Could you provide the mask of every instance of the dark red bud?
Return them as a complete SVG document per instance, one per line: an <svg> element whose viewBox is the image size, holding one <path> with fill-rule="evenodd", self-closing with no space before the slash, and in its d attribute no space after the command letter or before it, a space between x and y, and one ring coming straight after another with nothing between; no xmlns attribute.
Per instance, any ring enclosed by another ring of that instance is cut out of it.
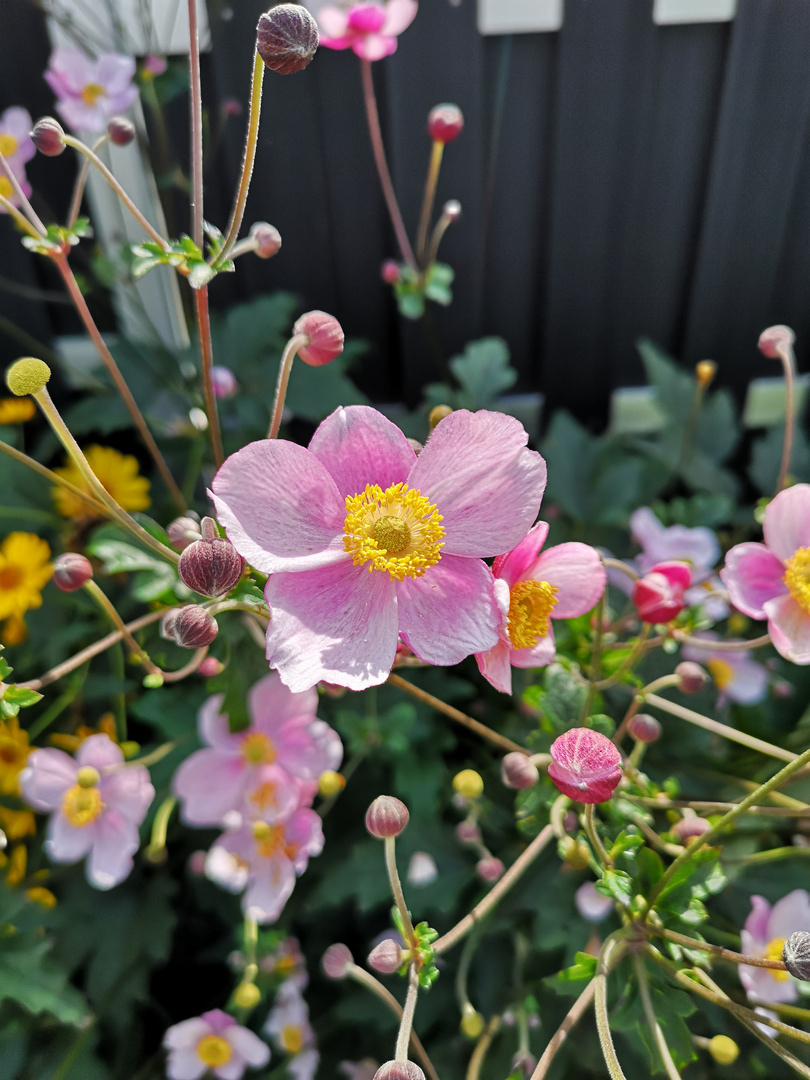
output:
<svg viewBox="0 0 810 1080"><path fill-rule="evenodd" d="M84 556L78 553L66 553L55 559L53 578L56 585L61 591L68 592L76 591L93 578L93 570L90 561Z"/></svg>
<svg viewBox="0 0 810 1080"><path fill-rule="evenodd" d="M457 138L464 125L463 115L459 107L455 104L446 103L435 106L428 115L428 133L433 140L445 144Z"/></svg>
<svg viewBox="0 0 810 1080"><path fill-rule="evenodd" d="M172 626L172 633L174 641L183 648L198 649L211 644L217 636L218 628L216 620L208 611L197 605L189 605L180 609L175 616Z"/></svg>
<svg viewBox="0 0 810 1080"><path fill-rule="evenodd" d="M501 775L503 783L508 787L514 789L524 789L532 786L537 783L539 775L536 767L525 754L518 752L512 752L505 756L501 764Z"/></svg>
<svg viewBox="0 0 810 1080"><path fill-rule="evenodd" d="M379 839L399 836L407 826L409 818L409 812L406 806L395 797L383 795L375 799L366 813L365 824L369 833Z"/></svg>
<svg viewBox="0 0 810 1080"><path fill-rule="evenodd" d="M63 128L54 117L44 117L37 121L31 133L31 137L37 150L45 156L57 156L64 152L65 146L63 141L65 133Z"/></svg>
<svg viewBox="0 0 810 1080"><path fill-rule="evenodd" d="M691 694L698 693L706 683L708 679L708 675L704 669L696 663L691 661L683 661L676 666L675 673L680 678L679 689L686 694Z"/></svg>
<svg viewBox="0 0 810 1080"><path fill-rule="evenodd" d="M309 65L319 44L319 34L316 20L305 7L294 3L279 4L260 16L257 28L257 50L266 66L278 74L287 75L301 71Z"/></svg>
<svg viewBox="0 0 810 1080"><path fill-rule="evenodd" d="M122 116L114 116L108 121L107 128L107 132L110 139L114 144L121 147L129 145L135 139L136 131L134 124L128 119Z"/></svg>
<svg viewBox="0 0 810 1080"><path fill-rule="evenodd" d="M294 325L293 330L294 335L306 335L310 341L298 350L298 354L303 361L312 366L321 366L328 363L342 353L344 345L344 333L338 321L332 316L320 311L311 311L301 316Z"/></svg>
<svg viewBox="0 0 810 1080"><path fill-rule="evenodd" d="M213 519L204 519L203 538L191 544L182 552L178 565L178 570L181 580L190 588L202 595L214 598L223 596L236 586L244 572L245 560L227 539L217 536L210 538L204 534L212 530L205 523Z"/></svg>
<svg viewBox="0 0 810 1080"><path fill-rule="evenodd" d="M643 743L653 743L659 739L662 731L662 727L659 721L651 715L642 713L634 715L628 725L628 732L634 738Z"/></svg>
<svg viewBox="0 0 810 1080"><path fill-rule="evenodd" d="M266 222L257 222L251 227L250 234L251 239L256 243L255 253L259 258L267 259L277 254L282 245L281 236L277 228Z"/></svg>
<svg viewBox="0 0 810 1080"><path fill-rule="evenodd" d="M331 946L327 949L322 958L322 968L327 977L334 979L341 979L346 976L349 966L353 964L352 954L346 945L338 943Z"/></svg>

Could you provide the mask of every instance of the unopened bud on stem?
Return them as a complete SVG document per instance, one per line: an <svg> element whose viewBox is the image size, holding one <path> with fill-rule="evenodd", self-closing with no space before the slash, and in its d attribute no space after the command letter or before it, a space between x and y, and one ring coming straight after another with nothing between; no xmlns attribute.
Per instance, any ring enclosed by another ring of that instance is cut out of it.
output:
<svg viewBox="0 0 810 1080"><path fill-rule="evenodd" d="M178 573L185 585L202 595L214 598L224 596L234 588L242 576L246 561L236 550L230 541L216 534L214 520L206 517L203 521L203 538L192 543L183 550L178 565Z"/></svg>
<svg viewBox="0 0 810 1080"><path fill-rule="evenodd" d="M512 752L505 756L501 764L501 775L504 785L513 789L527 789L537 783L539 776L537 768L524 753Z"/></svg>
<svg viewBox="0 0 810 1080"><path fill-rule="evenodd" d="M65 133L63 128L54 117L43 117L37 121L31 133L32 140L37 150L45 156L57 156L64 152L65 148L64 139Z"/></svg>
<svg viewBox="0 0 810 1080"><path fill-rule="evenodd" d="M306 8L296 3L281 3L260 16L257 28L257 51L268 68L281 75L288 75L305 69L311 61L319 44L318 23Z"/></svg>
<svg viewBox="0 0 810 1080"><path fill-rule="evenodd" d="M123 116L114 116L108 121L107 128L107 133L112 143L120 147L128 146L135 139L136 131L134 124L127 118Z"/></svg>
<svg viewBox="0 0 810 1080"><path fill-rule="evenodd" d="M390 938L386 938L375 947L368 956L368 965L375 970L384 974L393 974L400 968L407 956L397 942Z"/></svg>
<svg viewBox="0 0 810 1080"><path fill-rule="evenodd" d="M303 361L311 366L321 366L328 363L342 353L344 345L344 333L336 318L324 312L315 310L302 315L293 326L293 334L309 337L309 342L298 350L298 355Z"/></svg>
<svg viewBox="0 0 810 1080"><path fill-rule="evenodd" d="M699 692L708 680L708 676L705 670L699 665L692 661L683 661L676 666L675 673L679 678L678 688L684 693L689 694L694 694Z"/></svg>
<svg viewBox="0 0 810 1080"><path fill-rule="evenodd" d="M405 804L395 797L383 795L374 800L366 813L365 824L368 832L380 840L398 836L403 832L409 822L409 812Z"/></svg>
<svg viewBox="0 0 810 1080"><path fill-rule="evenodd" d="M457 138L464 125L463 114L457 105L449 103L444 103L436 106L431 110L428 116L428 133L434 141L445 144Z"/></svg>
<svg viewBox="0 0 810 1080"><path fill-rule="evenodd" d="M259 258L267 259L277 254L282 245L282 238L277 228L266 222L257 222L251 227L250 237L255 243L255 253Z"/></svg>
<svg viewBox="0 0 810 1080"><path fill-rule="evenodd" d="M796 931L786 940L783 951L783 960L790 974L801 981L810 981L810 932L804 931Z"/></svg>
<svg viewBox="0 0 810 1080"><path fill-rule="evenodd" d="M51 376L51 370L45 362L37 358L31 357L24 357L14 362L6 371L6 381L9 388L15 396L33 395L39 393L47 384Z"/></svg>
<svg viewBox="0 0 810 1080"><path fill-rule="evenodd" d="M171 631L174 641L183 648L196 649L209 645L215 640L218 630L216 619L205 609L197 605L188 605L178 611L171 626Z"/></svg>
<svg viewBox="0 0 810 1080"><path fill-rule="evenodd" d="M93 578L93 570L90 561L84 556L78 553L66 553L55 559L53 578L56 585L61 591L68 592L76 591Z"/></svg>
<svg viewBox="0 0 810 1080"><path fill-rule="evenodd" d="M780 359L783 351L790 349L795 341L795 334L792 329L784 325L775 325L763 331L759 338L758 347L765 356L772 359Z"/></svg>
<svg viewBox="0 0 810 1080"><path fill-rule="evenodd" d="M425 1074L423 1070L412 1061L401 1062L389 1061L381 1066L374 1075L373 1080L425 1080Z"/></svg>
<svg viewBox="0 0 810 1080"><path fill-rule="evenodd" d="M345 944L337 943L327 949L322 958L322 968L327 977L334 979L341 979L345 977L349 968L353 963L353 958L351 952Z"/></svg>

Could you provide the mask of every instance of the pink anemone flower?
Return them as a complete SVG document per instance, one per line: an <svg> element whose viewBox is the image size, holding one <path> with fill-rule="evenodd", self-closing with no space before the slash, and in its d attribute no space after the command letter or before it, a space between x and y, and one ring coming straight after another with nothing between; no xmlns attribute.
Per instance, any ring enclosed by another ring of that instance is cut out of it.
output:
<svg viewBox="0 0 810 1080"><path fill-rule="evenodd" d="M30 133L33 125L30 113L24 108L15 106L6 109L0 117L0 152L10 166L22 166L34 156L36 152Z"/></svg>
<svg viewBox="0 0 810 1080"><path fill-rule="evenodd" d="M768 631L775 648L787 659L799 665L810 664L810 484L799 484L780 492L766 507L763 524L764 544L749 542L737 545L727 553L725 566L719 573L728 590L731 601L740 611L753 619L768 619Z"/></svg>
<svg viewBox="0 0 810 1080"><path fill-rule="evenodd" d="M86 875L91 885L106 890L123 881L133 868L133 855L139 847L139 827L155 794L147 769L138 765L124 765L124 757L119 747L104 733L87 738L79 748L75 759L59 749L36 749L29 755L27 768L20 775L23 798L37 810L51 813L45 851L54 862L73 863L87 856Z"/></svg>
<svg viewBox="0 0 810 1080"><path fill-rule="evenodd" d="M204 1076L212 1075L219 1080L240 1080L248 1066L260 1069L270 1061L270 1049L260 1038L218 1008L184 1021L169 1028L165 1033L163 1044L169 1053L166 1069L169 1080L199 1080Z"/></svg>
<svg viewBox="0 0 810 1080"><path fill-rule="evenodd" d="M418 5L417 0L371 0L371 2L350 3L345 5L326 4L314 10L320 29L320 44L328 48L339 50L350 48L361 58L370 61L379 60L395 52L397 47L397 38L412 22L417 12Z"/></svg>
<svg viewBox="0 0 810 1080"><path fill-rule="evenodd" d="M694 640L702 640L706 645L684 645L681 651L684 659L697 662L708 668L719 692L718 705L730 700L740 704L756 704L766 697L768 682L768 671L765 666L754 659L747 650L736 651L713 648L714 643L720 639L713 631L703 631L694 635Z"/></svg>
<svg viewBox="0 0 810 1080"><path fill-rule="evenodd" d="M493 566L496 594L502 613L499 642L487 652L475 654L479 670L496 689L508 694L512 692L511 667L529 668L545 666L555 658L555 645L551 620L577 617L590 610L603 594L606 584L606 573L598 552L585 544L574 542L561 544L539 554L548 533L549 525L540 521L512 551L495 559Z"/></svg>
<svg viewBox="0 0 810 1080"><path fill-rule="evenodd" d="M296 781L316 781L325 770L337 770L342 759L342 746L337 732L315 716L318 700L316 689L294 694L282 683L276 673L269 673L248 691L248 709L252 722L249 728L236 733L230 731L228 718L220 712L224 695L217 695L207 700L201 709L198 720L200 737L207 746L189 756L174 776L174 791L181 801L183 820L192 825L220 825L230 812L243 809L263 814L271 823L290 816L300 803L301 785Z"/></svg>
<svg viewBox="0 0 810 1080"><path fill-rule="evenodd" d="M32 188L25 175L24 165L18 157L7 163L10 170L18 182L22 191L27 198L32 195ZM19 208L20 200L10 179L4 172L0 172L0 195L14 206ZM5 206L0 205L0 214L8 212Z"/></svg>
<svg viewBox="0 0 810 1080"><path fill-rule="evenodd" d="M67 125L75 131L102 132L111 116L124 112L137 101L139 90L132 82L135 72L135 60L131 57L114 53L102 53L94 61L79 49L59 47L51 55L49 67L44 76L50 87L57 97L57 109Z"/></svg>
<svg viewBox="0 0 810 1080"><path fill-rule="evenodd" d="M321 680L357 690L384 682L392 668L399 635L419 658L435 665L450 665L496 646L501 619L491 571L481 559L513 548L535 520L545 486L547 470L542 456L526 448L527 434L517 419L500 413L456 411L439 422L418 457L403 433L374 408L354 406L338 409L319 426L307 449L281 439L251 443L228 459L214 478L212 497L231 542L253 567L270 575L264 593L272 615L267 634L267 659L293 691L303 691Z"/></svg>
<svg viewBox="0 0 810 1080"><path fill-rule="evenodd" d="M746 955L780 961L785 942L795 931L810 930L810 896L806 890L797 888L772 905L762 896L755 895L751 896L752 910L741 933L742 950ZM741 965L739 969L740 979L750 1000L764 1003L788 1003L796 1000L798 994L796 984L787 972Z"/></svg>

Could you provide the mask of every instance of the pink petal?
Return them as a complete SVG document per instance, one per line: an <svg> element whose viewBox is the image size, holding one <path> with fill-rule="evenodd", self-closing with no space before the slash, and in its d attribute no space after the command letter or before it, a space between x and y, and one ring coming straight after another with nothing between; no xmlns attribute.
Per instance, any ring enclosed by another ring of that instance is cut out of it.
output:
<svg viewBox="0 0 810 1080"><path fill-rule="evenodd" d="M445 556L420 578L408 578L396 584L400 634L412 650L423 660L435 665L454 665L473 653L488 651L498 643L501 614L494 596L492 573L481 560Z"/></svg>
<svg viewBox="0 0 810 1080"><path fill-rule="evenodd" d="M137 101L139 94L138 86L131 86L122 91L102 100L102 107L108 116L119 114L125 112Z"/></svg>
<svg viewBox="0 0 810 1080"><path fill-rule="evenodd" d="M768 548L761 544L748 542L734 546L727 554L725 564L719 575L728 590L731 602L743 613L754 619L766 618L764 607L766 602L787 593L787 588L784 581L785 566Z"/></svg>
<svg viewBox="0 0 810 1080"><path fill-rule="evenodd" d="M357 38L351 46L356 55L368 61L376 61L393 54L397 48L397 37L374 34L369 34Z"/></svg>
<svg viewBox="0 0 810 1080"><path fill-rule="evenodd" d="M553 547L542 553L526 575L527 579L546 582L558 588L557 603L551 613L553 618L574 618L592 609L604 592L606 585L606 573L598 553L593 547L577 542L570 542Z"/></svg>
<svg viewBox="0 0 810 1080"><path fill-rule="evenodd" d="M186 1049L191 1048L195 1049L201 1039L211 1032L209 1026L201 1017L195 1017L168 1028L164 1036L163 1046L168 1049Z"/></svg>
<svg viewBox="0 0 810 1080"><path fill-rule="evenodd" d="M527 535L511 552L499 556L494 560L492 568L494 576L505 580L511 588L517 581L521 579L530 565L537 557L547 537L549 527L548 523L540 521L531 529Z"/></svg>
<svg viewBox="0 0 810 1080"><path fill-rule="evenodd" d="M347 408L339 408L323 421L315 433L309 445L309 451L327 468L342 497L362 492L368 484L377 484L384 490L393 485L405 481L416 460L416 455L401 430L375 409L364 406L352 406Z"/></svg>
<svg viewBox="0 0 810 1080"><path fill-rule="evenodd" d="M810 547L810 484L798 484L779 493L767 506L763 524L763 532L766 545L780 559L785 563L799 548Z"/></svg>
<svg viewBox="0 0 810 1080"><path fill-rule="evenodd" d="M766 694L768 681L768 671L763 665L746 657L732 664L733 672L731 680L723 689L722 693L731 700L743 704L754 704L763 700ZM729 660L727 652L721 659Z"/></svg>
<svg viewBox="0 0 810 1080"><path fill-rule="evenodd" d="M60 47L54 50L50 57L49 66L46 78L51 86L49 74L55 75L67 87L75 94L79 95L84 87L93 80L94 72L94 63L81 49Z"/></svg>
<svg viewBox="0 0 810 1080"><path fill-rule="evenodd" d="M88 105L80 99L63 98L57 101L56 108L66 125L74 131L82 131L97 133L103 131L106 126L106 117L102 108L98 105Z"/></svg>
<svg viewBox="0 0 810 1080"><path fill-rule="evenodd" d="M417 0L388 0L386 7L386 19L381 31L382 34L396 36L403 32L411 23L417 14L418 6Z"/></svg>
<svg viewBox="0 0 810 1080"><path fill-rule="evenodd" d="M224 700L224 694L217 694L206 700L200 709L198 716L198 731L201 740L211 747L224 750L233 750L237 744L237 738L230 730L228 718L220 711Z"/></svg>
<svg viewBox="0 0 810 1080"><path fill-rule="evenodd" d="M347 36L339 37L327 37L321 34L319 44L327 48L338 50L344 50L351 46L353 39Z"/></svg>
<svg viewBox="0 0 810 1080"><path fill-rule="evenodd" d="M540 667L548 665L554 660L556 653L556 648L553 630L553 623L549 623L549 633L541 639L532 647L522 649L512 650L511 657L512 665L523 669Z"/></svg>
<svg viewBox="0 0 810 1080"><path fill-rule="evenodd" d="M103 801L107 807L116 811L127 821L137 827L141 824L156 792L150 781L148 770L144 766L130 765L100 778L99 790Z"/></svg>
<svg viewBox="0 0 810 1080"><path fill-rule="evenodd" d="M262 874L251 881L242 901L242 906L246 915L260 923L273 922L279 917L294 888L296 877L292 864L286 857L274 857L265 861L268 865L262 867Z"/></svg>
<svg viewBox="0 0 810 1080"><path fill-rule="evenodd" d="M48 837L44 845L45 852L51 860L56 862L73 863L84 857L91 848L94 841L95 830L93 824L82 827L78 827L71 824L60 810L51 817L48 826Z"/></svg>
<svg viewBox="0 0 810 1080"><path fill-rule="evenodd" d="M297 811L290 820L286 828L285 835L286 844L293 848L295 852L292 856L293 865L299 874L305 869L310 856L317 856L323 850L324 838L321 817L314 811L308 808Z"/></svg>
<svg viewBox="0 0 810 1080"><path fill-rule="evenodd" d="M36 749L29 755L27 766L20 775L20 782L23 799L37 811L52 811L61 807L65 793L76 783L77 766L74 760L68 754L56 749Z"/></svg>
<svg viewBox="0 0 810 1080"><path fill-rule="evenodd" d="M335 769L339 766L342 755L342 746L339 736L324 722L303 717L287 721L278 729L274 741L279 760L283 767L295 776L309 780L316 780L327 769Z"/></svg>
<svg viewBox="0 0 810 1080"><path fill-rule="evenodd" d="M475 654L479 670L486 680L496 689L503 693L512 694L511 657L511 648L505 641L499 641L489 652L480 652Z"/></svg>
<svg viewBox="0 0 810 1080"><path fill-rule="evenodd" d="M245 1064L241 1057L238 1053L234 1053L232 1057L225 1065L219 1066L211 1070L212 1075L219 1080L241 1080L245 1069Z"/></svg>
<svg viewBox="0 0 810 1080"><path fill-rule="evenodd" d="M546 481L546 464L540 455L525 448L528 437L519 421L505 414L483 411L475 413L460 410L450 414L434 429L411 472L408 483L435 504L444 517L445 539L444 552L455 555L487 557L509 551L523 539L537 516Z"/></svg>
<svg viewBox="0 0 810 1080"><path fill-rule="evenodd" d="M17 142L17 149L13 156L18 162L23 163L31 159L36 152L33 142L30 137L30 132L33 125L31 116L27 109L20 107L9 107L0 117L0 134L10 134Z"/></svg>
<svg viewBox="0 0 810 1080"><path fill-rule="evenodd" d="M291 442L268 439L250 444L227 459L212 482L212 495L219 519L237 549L252 566L265 573L289 570L305 570L347 560L343 545L343 526L346 514L345 504L326 468L307 450Z"/></svg>
<svg viewBox="0 0 810 1080"><path fill-rule="evenodd" d="M769 620L768 627L772 642L777 650L787 659L799 665L810 664L810 615L788 594L766 602L763 609Z"/></svg>
<svg viewBox="0 0 810 1080"><path fill-rule="evenodd" d="M316 15L321 37L321 44L325 44L324 37L332 39L342 39L346 33L348 25L348 12L344 9L331 6L325 6L318 9ZM337 46L333 43L328 47L347 47L348 41L345 45Z"/></svg>
<svg viewBox="0 0 810 1080"><path fill-rule="evenodd" d="M348 28L363 34L375 34L380 31L386 19L385 12L379 5L372 3L358 3L349 11L348 22Z"/></svg>
<svg viewBox="0 0 810 1080"><path fill-rule="evenodd" d="M761 946L766 945L769 941L768 927L771 910L771 905L764 897L757 895L751 895L752 910L744 923L744 931L750 934L755 943Z"/></svg>
<svg viewBox="0 0 810 1080"><path fill-rule="evenodd" d="M138 829L114 811L106 811L98 821L98 826L89 858L86 865L86 875L89 882L98 889L105 890L113 887L125 879L131 871L133 864L132 856L139 847Z"/></svg>
<svg viewBox="0 0 810 1080"><path fill-rule="evenodd" d="M795 889L783 897L773 905L768 925L769 940L776 938L787 938L797 931L810 931L810 896L805 889Z"/></svg>
<svg viewBox="0 0 810 1080"><path fill-rule="evenodd" d="M271 672L252 686L248 692L248 707L253 727L272 736L286 720L304 717L307 724L314 717L318 704L318 693L314 688L300 693L293 693L281 681L277 673Z"/></svg>
<svg viewBox="0 0 810 1080"><path fill-rule="evenodd" d="M96 77L97 81L110 97L129 90L129 86L135 74L135 61L132 57L114 53L103 53L97 58Z"/></svg>
<svg viewBox="0 0 810 1080"><path fill-rule="evenodd" d="M122 765L125 759L121 749L105 734L96 734L84 740L76 753L75 761L78 767L90 766L100 771Z"/></svg>
<svg viewBox="0 0 810 1080"><path fill-rule="evenodd" d="M289 818L298 807L300 796L300 784L287 770L286 763L264 765L252 770L249 783L244 793L245 813L256 819L260 819L272 824Z"/></svg>
<svg viewBox="0 0 810 1080"><path fill-rule="evenodd" d="M299 574L274 574L268 579L265 595L272 613L267 633L267 658L293 692L304 691L322 680L358 690L384 682L390 672L395 654L398 630L395 585L388 575L344 562Z"/></svg>
<svg viewBox="0 0 810 1080"><path fill-rule="evenodd" d="M248 771L243 757L212 748L197 751L184 761L176 771L173 781L173 791L181 801L181 817L188 824L201 826L221 824L227 813L239 807L248 778Z"/></svg>
<svg viewBox="0 0 810 1080"><path fill-rule="evenodd" d="M195 1044L195 1048L173 1050L170 1054L166 1066L168 1080L200 1080L206 1073L207 1067L198 1055Z"/></svg>

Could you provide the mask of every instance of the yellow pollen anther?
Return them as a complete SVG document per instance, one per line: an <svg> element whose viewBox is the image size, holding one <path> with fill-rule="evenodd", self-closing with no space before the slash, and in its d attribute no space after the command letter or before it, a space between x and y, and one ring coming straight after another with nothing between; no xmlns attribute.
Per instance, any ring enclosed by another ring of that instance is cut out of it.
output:
<svg viewBox="0 0 810 1080"><path fill-rule="evenodd" d="M197 1054L201 1061L209 1068L215 1068L225 1065L231 1059L233 1051L229 1043L218 1035L208 1034L197 1044Z"/></svg>
<svg viewBox="0 0 810 1080"><path fill-rule="evenodd" d="M83 89L80 96L85 104L93 106L100 96L106 96L106 91L102 85L90 83L86 85Z"/></svg>
<svg viewBox="0 0 810 1080"><path fill-rule="evenodd" d="M8 158L12 156L16 151L18 147L18 143L17 139L6 133L4 134L0 134L0 153L3 157Z"/></svg>
<svg viewBox="0 0 810 1080"><path fill-rule="evenodd" d="M386 570L394 580L402 581L406 577L419 577L440 560L445 530L440 523L443 519L426 497L401 482L383 491L378 485L367 485L364 491L345 499L347 514L344 524L344 549L351 553L356 566L368 564L369 571Z"/></svg>
<svg viewBox="0 0 810 1080"><path fill-rule="evenodd" d="M297 1054L301 1049L303 1045L303 1038L301 1030L297 1026L291 1025L287 1025L282 1029L281 1036L281 1042L285 1050L291 1054Z"/></svg>
<svg viewBox="0 0 810 1080"><path fill-rule="evenodd" d="M515 649L530 648L535 646L540 639L548 636L550 615L557 602L557 587L545 581L520 581L511 590L507 624L509 639Z"/></svg>
<svg viewBox="0 0 810 1080"><path fill-rule="evenodd" d="M260 732L252 732L244 738L242 745L242 752L247 762L255 765L272 763L277 756L272 742L267 735Z"/></svg>
<svg viewBox="0 0 810 1080"><path fill-rule="evenodd" d="M796 602L806 613L810 615L810 546L798 549L786 563L786 570L783 579L791 595Z"/></svg>
<svg viewBox="0 0 810 1080"><path fill-rule="evenodd" d="M783 958L783 953L786 939L783 937L773 939L765 946L764 958L773 961L781 961ZM769 974L776 980L780 982L785 982L789 980L789 975L788 971L773 970L769 970Z"/></svg>
<svg viewBox="0 0 810 1080"><path fill-rule="evenodd" d="M716 685L720 690L724 690L732 680L734 676L734 670L728 662L719 658L713 658L706 661L706 666L710 671Z"/></svg>
<svg viewBox="0 0 810 1080"><path fill-rule="evenodd" d="M273 827L265 821L258 821L253 824L252 829L254 837L260 843L265 842L272 837Z"/></svg>
<svg viewBox="0 0 810 1080"><path fill-rule="evenodd" d="M12 184L7 177L4 175L0 177L0 196L9 199L14 195L14 189Z"/></svg>
<svg viewBox="0 0 810 1080"><path fill-rule="evenodd" d="M78 785L83 788L90 788L95 786L99 783L100 777L98 770L91 766L85 766L79 769L76 777Z"/></svg>
<svg viewBox="0 0 810 1080"><path fill-rule="evenodd" d="M70 824L80 828L86 826L98 818L104 808L100 793L97 787L83 787L78 784L68 790L64 796L62 809Z"/></svg>

